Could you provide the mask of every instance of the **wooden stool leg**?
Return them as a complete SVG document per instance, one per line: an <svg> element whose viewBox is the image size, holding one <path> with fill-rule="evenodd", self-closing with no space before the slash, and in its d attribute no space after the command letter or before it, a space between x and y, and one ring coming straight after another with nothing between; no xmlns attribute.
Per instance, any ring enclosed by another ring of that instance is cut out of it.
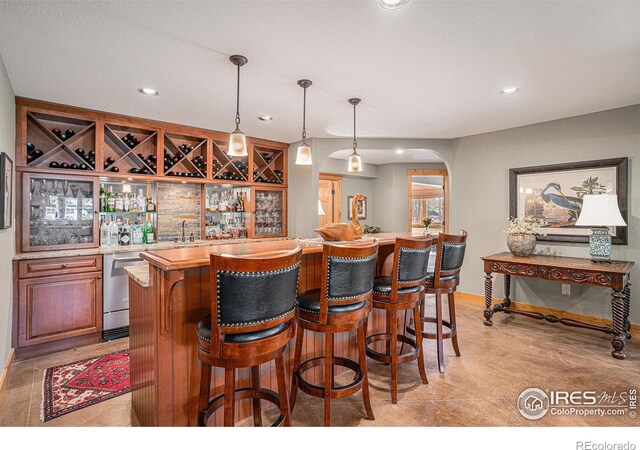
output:
<svg viewBox="0 0 640 450"><path fill-rule="evenodd" d="M457 331L456 321L455 306L455 302L454 293L449 293L448 295L449 307L449 311L450 321L452 328L456 327L456 332L452 338L452 342L456 356L460 357L461 355L458 344Z"/></svg>
<svg viewBox="0 0 640 450"><path fill-rule="evenodd" d="M333 345L333 333L327 332L325 335L325 352L324 375L324 398L325 402L324 411L324 426L330 426L331 422L331 397L332 375L332 361L333 357L332 353Z"/></svg>
<svg viewBox="0 0 640 450"><path fill-rule="evenodd" d="M291 426L291 414L289 404L289 397L287 391L284 362L282 352L275 360L276 372L280 401L280 407L281 415L285 415L284 426Z"/></svg>
<svg viewBox="0 0 640 450"><path fill-rule="evenodd" d="M357 329L357 341L359 349L359 362L363 375L363 384L362 388L364 405L367 415L367 419L371 420L375 419L372 409L370 400L370 396L368 378L367 360L366 351L366 333L368 322L368 318L362 326Z"/></svg>
<svg viewBox="0 0 640 450"><path fill-rule="evenodd" d="M289 401L291 412L294 409L296 401L298 388L297 387L297 376L299 371L304 333L304 329L299 325L297 328L295 348L294 357L293 368L291 376L291 384L290 403Z"/></svg>
<svg viewBox="0 0 640 450"><path fill-rule="evenodd" d="M391 335L391 317L392 311L387 310L386 313L386 331L387 335ZM386 354L390 354L391 343L388 339L385 343L385 352ZM386 366L389 363L385 363Z"/></svg>
<svg viewBox="0 0 640 450"><path fill-rule="evenodd" d="M261 400L257 398L252 400L252 409L254 422L254 426L258 427L262 427ZM260 390L260 370L259 365L251 367L251 379L252 385L251 385L254 390Z"/></svg>
<svg viewBox="0 0 640 450"><path fill-rule="evenodd" d="M404 314L404 318L402 328L402 335L406 337L406 330L409 325L407 322L408 322L408 314L409 310L405 310ZM400 355L404 353L405 346L405 342L403 341L401 345L400 351Z"/></svg>
<svg viewBox="0 0 640 450"><path fill-rule="evenodd" d="M225 368L224 405L224 426L229 427L234 426L235 400L235 368Z"/></svg>
<svg viewBox="0 0 640 450"><path fill-rule="evenodd" d="M413 310L415 327L415 333L416 343L418 346L418 362L419 370L423 384L428 384L425 366L424 357L423 347L422 328L422 324L420 318L420 309L417 305Z"/></svg>
<svg viewBox="0 0 640 450"><path fill-rule="evenodd" d="M389 311L388 319L391 322L390 329L391 336L390 343L391 371L391 393L392 403L395 404L397 403L397 370L398 366L397 359L397 316L396 311Z"/></svg>
<svg viewBox="0 0 640 450"><path fill-rule="evenodd" d="M204 423L203 417L209 401L210 394L211 374L212 370L211 366L200 361L201 367L200 391L199 398L199 426L206 426L206 423Z"/></svg>
<svg viewBox="0 0 640 450"><path fill-rule="evenodd" d="M439 370L443 374L445 371L444 361L443 340L442 317L442 297L440 294L436 294L436 324L437 346L437 354Z"/></svg>

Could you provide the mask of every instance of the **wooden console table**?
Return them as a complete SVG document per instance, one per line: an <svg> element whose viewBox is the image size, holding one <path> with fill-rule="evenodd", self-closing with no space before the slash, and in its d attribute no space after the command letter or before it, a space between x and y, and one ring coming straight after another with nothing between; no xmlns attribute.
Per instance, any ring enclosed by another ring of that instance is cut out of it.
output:
<svg viewBox="0 0 640 450"><path fill-rule="evenodd" d="M634 263L626 261L612 261L608 263L594 263L590 259L536 255L525 257L517 257L507 251L482 258L484 262L485 282L485 296L484 325L492 326L492 317L495 312L515 313L555 323L601 331L612 335L612 357L625 360L625 340L630 339L630 323L629 319L630 303L630 272ZM606 287L613 289L612 301L613 328L593 325L571 319L527 311L512 310L510 296L511 276L516 276ZM492 307L492 273L504 274L505 299Z"/></svg>

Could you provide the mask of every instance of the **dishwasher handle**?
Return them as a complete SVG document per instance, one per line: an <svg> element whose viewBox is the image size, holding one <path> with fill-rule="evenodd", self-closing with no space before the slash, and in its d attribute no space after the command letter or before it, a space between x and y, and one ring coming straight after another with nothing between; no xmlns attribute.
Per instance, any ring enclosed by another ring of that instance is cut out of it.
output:
<svg viewBox="0 0 640 450"><path fill-rule="evenodd" d="M123 257L117 258L119 257L114 257L113 260L114 263L119 262L131 262L144 261L143 259L137 256L133 256L135 257Z"/></svg>

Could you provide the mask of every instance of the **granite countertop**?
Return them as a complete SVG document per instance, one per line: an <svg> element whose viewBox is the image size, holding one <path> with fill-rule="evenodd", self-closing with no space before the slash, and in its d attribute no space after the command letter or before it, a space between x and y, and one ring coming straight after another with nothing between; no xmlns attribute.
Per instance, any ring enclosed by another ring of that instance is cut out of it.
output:
<svg viewBox="0 0 640 450"><path fill-rule="evenodd" d="M125 272L129 275L129 277L143 287L149 287L150 285L149 264L139 265L129 266L124 268Z"/></svg>
<svg viewBox="0 0 640 450"><path fill-rule="evenodd" d="M124 246L104 246L93 248L74 249L64 250L17 253L12 260L22 260L51 258L109 254L129 252L139 252L180 248L201 247L222 244L239 244L249 242L278 241L285 240L288 238L266 238L262 239L238 239L216 240L197 240L194 242L161 242L153 244L132 245Z"/></svg>

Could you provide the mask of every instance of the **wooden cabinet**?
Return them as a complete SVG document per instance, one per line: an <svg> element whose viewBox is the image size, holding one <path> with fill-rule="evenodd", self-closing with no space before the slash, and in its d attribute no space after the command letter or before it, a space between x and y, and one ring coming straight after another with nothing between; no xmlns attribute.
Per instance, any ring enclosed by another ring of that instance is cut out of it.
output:
<svg viewBox="0 0 640 450"><path fill-rule="evenodd" d="M56 343L55 349L72 348L75 343L71 338L92 335L97 339L102 329L102 257L98 255L86 257L50 258L37 260L19 261L14 264L17 282L15 302L14 344L20 353L21 348L38 346L41 348L35 354L47 353L49 347L38 344Z"/></svg>

